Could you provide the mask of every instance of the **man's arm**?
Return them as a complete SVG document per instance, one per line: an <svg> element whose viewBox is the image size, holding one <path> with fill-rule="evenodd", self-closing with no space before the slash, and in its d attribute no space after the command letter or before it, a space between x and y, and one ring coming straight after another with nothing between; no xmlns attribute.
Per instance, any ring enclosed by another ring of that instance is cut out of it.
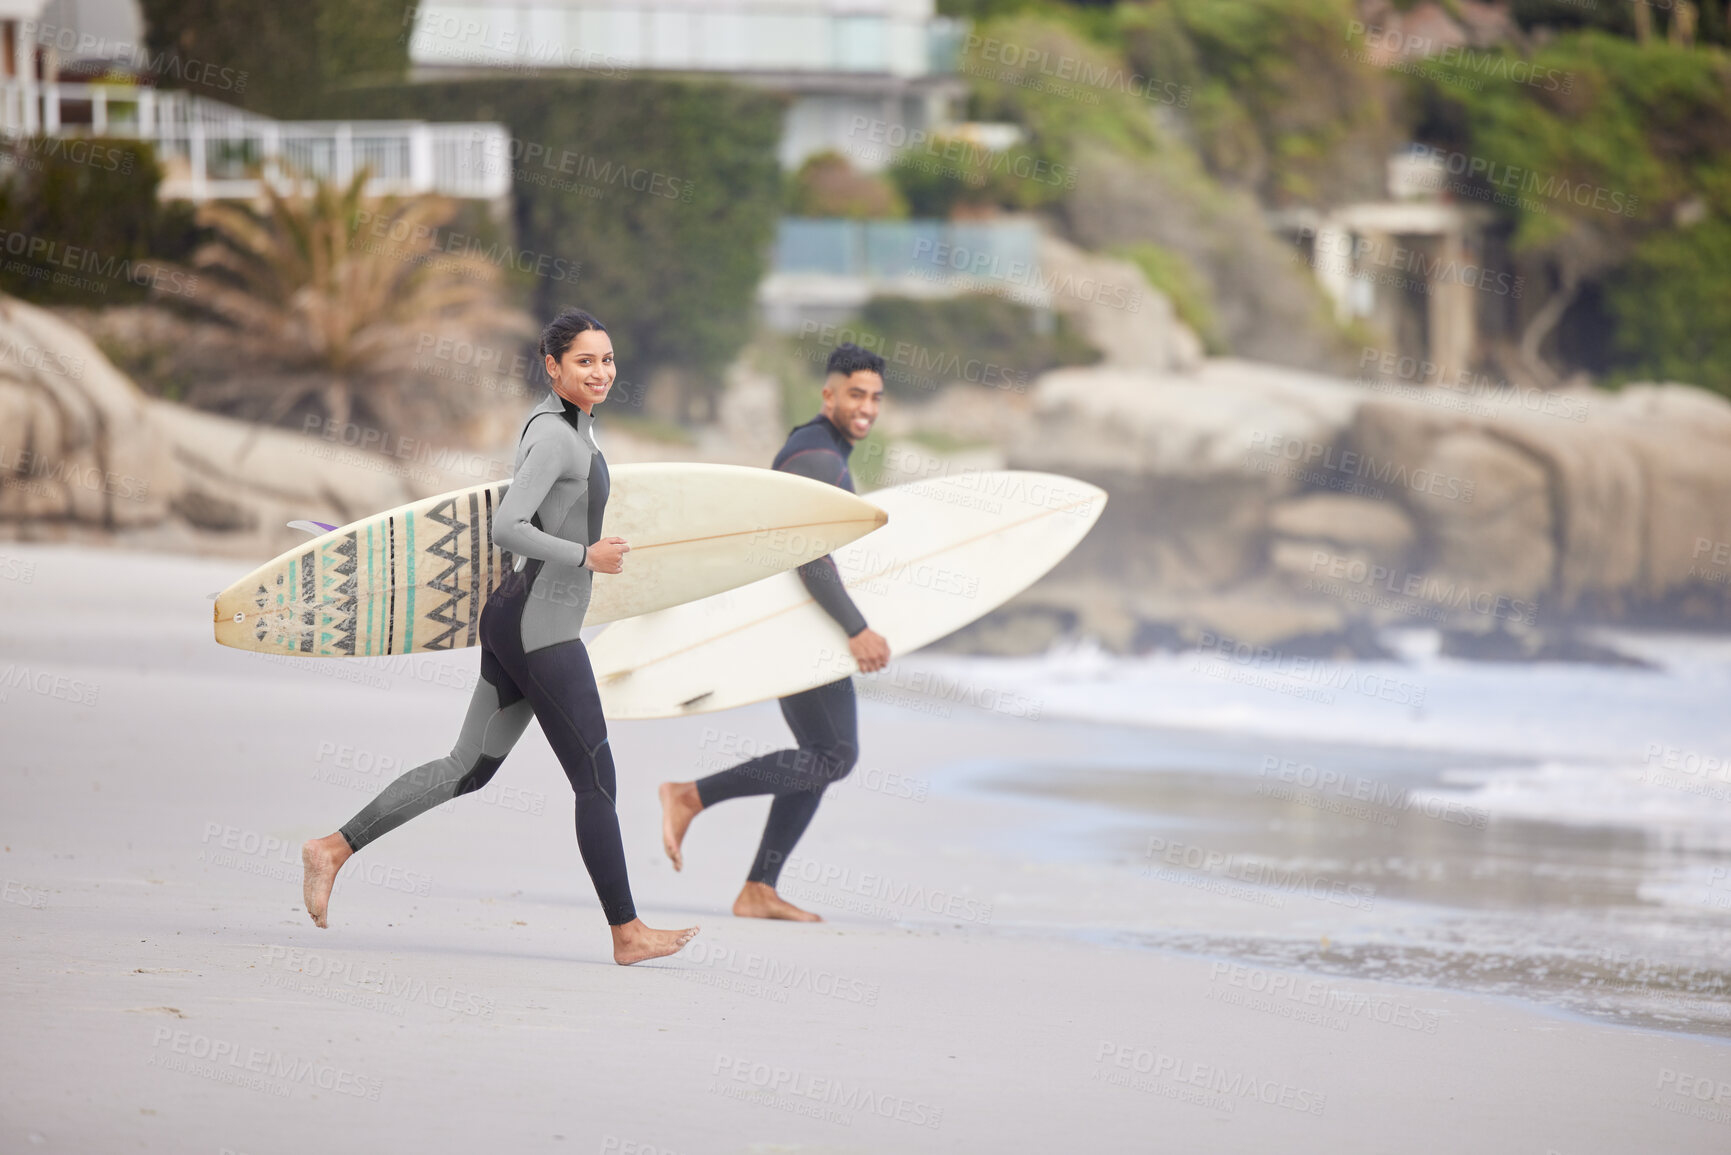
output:
<svg viewBox="0 0 1731 1155"><path fill-rule="evenodd" d="M799 577L818 605L841 626L848 637L852 638L867 628L866 620L845 589L836 566L830 556L826 555L797 568ZM779 469L829 484L837 484L845 471L845 465L840 455L832 450L812 449L792 454Z"/></svg>

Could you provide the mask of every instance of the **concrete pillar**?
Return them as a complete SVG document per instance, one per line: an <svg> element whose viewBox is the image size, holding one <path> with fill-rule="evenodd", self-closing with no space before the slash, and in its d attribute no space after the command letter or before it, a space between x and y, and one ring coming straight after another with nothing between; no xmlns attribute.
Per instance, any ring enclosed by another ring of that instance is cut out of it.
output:
<svg viewBox="0 0 1731 1155"><path fill-rule="evenodd" d="M335 126L333 153L334 179L339 186L346 186L354 174L354 161L352 145L352 126L347 122L341 122Z"/></svg>
<svg viewBox="0 0 1731 1155"><path fill-rule="evenodd" d="M1313 239L1312 264L1317 281L1333 303L1336 319L1345 323L1353 315L1352 286L1355 272L1352 261L1352 234L1334 219L1325 219L1318 226Z"/></svg>
<svg viewBox="0 0 1731 1155"><path fill-rule="evenodd" d="M410 193L442 192L448 195L463 195L471 191L461 172L452 174L452 188L441 190L436 188L437 178L432 137L433 127L426 124L418 124L410 127L408 144L409 170L407 176Z"/></svg>
<svg viewBox="0 0 1731 1155"><path fill-rule="evenodd" d="M46 135L55 135L60 129L60 105L59 86L57 81L58 65L58 52L51 46L45 46L42 51L43 86L42 115L42 132Z"/></svg>
<svg viewBox="0 0 1731 1155"><path fill-rule="evenodd" d="M192 200L199 202L209 199L207 176L204 123L193 107L188 118L189 131L188 137L191 195Z"/></svg>
<svg viewBox="0 0 1731 1155"><path fill-rule="evenodd" d="M1458 223L1438 235L1437 262L1430 280L1429 325L1430 339L1426 357L1441 367L1449 378L1470 365L1475 352L1475 296L1479 267L1467 268L1469 259L1460 227Z"/></svg>

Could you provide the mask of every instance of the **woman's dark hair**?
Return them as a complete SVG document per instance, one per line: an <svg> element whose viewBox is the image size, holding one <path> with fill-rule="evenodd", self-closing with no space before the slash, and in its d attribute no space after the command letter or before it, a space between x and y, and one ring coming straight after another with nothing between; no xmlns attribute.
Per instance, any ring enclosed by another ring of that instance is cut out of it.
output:
<svg viewBox="0 0 1731 1155"><path fill-rule="evenodd" d="M575 338L579 333L592 330L606 331L605 326L591 314L582 309L568 308L561 311L543 330L538 348L543 355L550 355L557 361L561 360Z"/></svg>
<svg viewBox="0 0 1731 1155"><path fill-rule="evenodd" d="M839 345L829 356L826 367L826 375L830 373L838 373L845 377L850 376L856 372L867 370L877 373L881 378L885 368L885 362L882 356L849 342Z"/></svg>

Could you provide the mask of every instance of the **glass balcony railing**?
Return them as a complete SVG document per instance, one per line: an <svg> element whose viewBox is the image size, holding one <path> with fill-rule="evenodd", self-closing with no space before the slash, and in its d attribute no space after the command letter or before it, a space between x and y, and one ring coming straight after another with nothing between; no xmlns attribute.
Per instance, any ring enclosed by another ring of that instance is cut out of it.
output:
<svg viewBox="0 0 1731 1155"><path fill-rule="evenodd" d="M1031 222L954 223L942 220L864 221L837 219L783 218L778 225L772 267L774 273L821 275L888 281L916 278L927 280L1027 280L1037 268L1038 228Z"/></svg>
<svg viewBox="0 0 1731 1155"><path fill-rule="evenodd" d="M602 71L647 69L749 73L822 73L881 74L906 77L952 73L963 28L958 22L919 13L923 6L889 3L880 11L827 11L828 4L754 3L750 0L719 0L707 5L608 2L586 3L441 3L436 0L418 7L408 46L414 64L519 69L575 68Z"/></svg>

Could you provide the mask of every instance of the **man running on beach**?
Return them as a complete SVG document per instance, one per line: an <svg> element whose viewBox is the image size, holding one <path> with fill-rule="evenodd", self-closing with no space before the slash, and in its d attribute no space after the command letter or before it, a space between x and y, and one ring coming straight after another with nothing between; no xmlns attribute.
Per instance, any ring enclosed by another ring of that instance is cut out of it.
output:
<svg viewBox="0 0 1731 1155"><path fill-rule="evenodd" d="M850 676L779 700L798 747L771 752L694 782L660 784L664 846L677 871L682 869L681 842L695 814L726 799L762 794L775 795L756 857L732 911L736 916L818 922L822 917L783 900L774 890L782 866L811 821L826 785L847 776L857 762L858 743L855 694ZM850 342L835 348L828 358L820 415L793 430L771 466L854 491L847 463L854 444L866 437L878 415L883 393L883 358ZM842 627L861 673L882 670L890 658L887 641L870 628L842 584L834 561L828 555L798 568L798 574L815 601Z"/></svg>

